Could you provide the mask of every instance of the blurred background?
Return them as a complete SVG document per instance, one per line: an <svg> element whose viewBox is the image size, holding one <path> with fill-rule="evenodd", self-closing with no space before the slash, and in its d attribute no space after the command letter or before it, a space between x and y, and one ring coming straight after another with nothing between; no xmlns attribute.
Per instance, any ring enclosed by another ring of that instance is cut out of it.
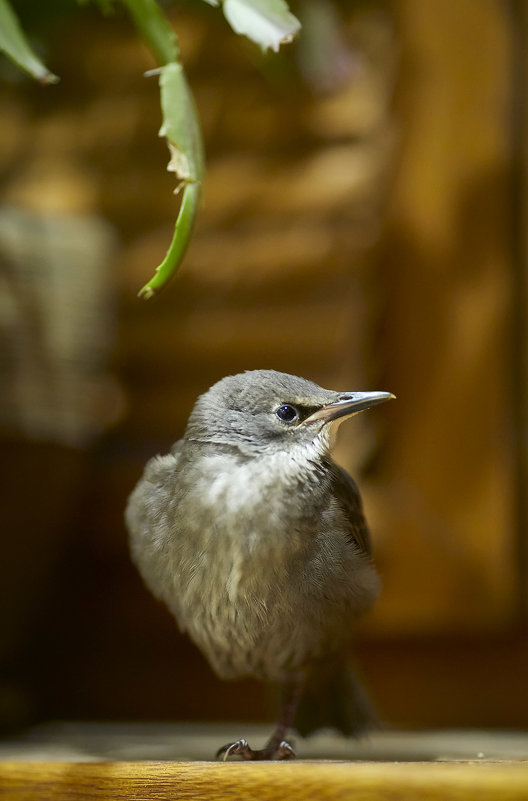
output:
<svg viewBox="0 0 528 801"><path fill-rule="evenodd" d="M13 4L35 46L62 82L49 88L34 84L3 58L0 65L0 506L1 554L0 719L4 733L48 719L271 720L274 712L269 689L251 681L222 683L145 588L129 560L122 509L147 459L180 437L195 397L224 375L256 367L284 370L341 390L390 390L399 400L343 426L336 458L356 475L364 497L383 585L381 601L359 628L355 656L382 718L391 725L516 727L528 725L527 557L528 545L527 240L525 231L528 140L525 0L305 0L291 4L304 26L297 42L268 57L231 31L217 9L184 0L167 5L202 122L208 161L203 207L194 239L180 273L158 298L140 302L136 294L166 252L178 208L165 142L156 136L160 121L157 80L142 75L155 64L126 16L72 3L18 1Z"/></svg>

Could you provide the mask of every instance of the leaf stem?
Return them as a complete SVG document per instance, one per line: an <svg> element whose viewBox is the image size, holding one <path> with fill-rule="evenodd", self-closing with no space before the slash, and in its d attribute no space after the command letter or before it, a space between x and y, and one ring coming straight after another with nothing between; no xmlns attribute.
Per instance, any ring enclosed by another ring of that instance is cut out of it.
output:
<svg viewBox="0 0 528 801"><path fill-rule="evenodd" d="M122 0L133 20L135 25L160 66L173 62L179 62L179 50L177 37L170 23L155 0Z"/></svg>

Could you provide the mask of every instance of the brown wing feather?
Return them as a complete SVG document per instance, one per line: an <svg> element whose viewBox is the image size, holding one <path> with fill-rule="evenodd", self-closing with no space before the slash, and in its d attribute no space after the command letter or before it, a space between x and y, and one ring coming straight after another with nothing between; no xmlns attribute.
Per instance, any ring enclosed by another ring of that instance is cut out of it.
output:
<svg viewBox="0 0 528 801"><path fill-rule="evenodd" d="M363 512L362 500L356 483L344 469L332 462L328 465L331 475L331 492L337 502L344 513L349 527L348 532L349 540L368 555L371 556L371 544L369 530Z"/></svg>

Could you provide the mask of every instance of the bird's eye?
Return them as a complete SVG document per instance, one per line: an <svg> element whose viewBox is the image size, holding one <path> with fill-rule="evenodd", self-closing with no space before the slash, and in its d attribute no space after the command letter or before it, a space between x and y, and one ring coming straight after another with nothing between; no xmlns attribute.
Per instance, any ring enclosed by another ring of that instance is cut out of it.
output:
<svg viewBox="0 0 528 801"><path fill-rule="evenodd" d="M281 421L289 423L296 421L299 417L299 413L296 407L290 404L284 404L276 409L276 415Z"/></svg>

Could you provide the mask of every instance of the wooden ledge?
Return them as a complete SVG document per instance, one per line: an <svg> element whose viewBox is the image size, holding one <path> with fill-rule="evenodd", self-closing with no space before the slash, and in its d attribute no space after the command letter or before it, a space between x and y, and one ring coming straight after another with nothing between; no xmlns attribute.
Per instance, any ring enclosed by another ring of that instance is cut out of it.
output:
<svg viewBox="0 0 528 801"><path fill-rule="evenodd" d="M280 763L215 762L207 761L220 745L243 734L258 748L269 734L269 727L244 724L90 723L69 723L42 725L18 737L0 742L0 801L96 801L100 799L136 799L157 801L187 799L216 801L243 798L266 801L305 801L312 798L327 800L378 801L528 801L528 733L517 732L463 731L381 731L357 742L324 732L306 740L296 740L300 760Z"/></svg>
<svg viewBox="0 0 528 801"><path fill-rule="evenodd" d="M0 764L0 796L7 801L33 801L38 798L53 801L95 801L99 799L152 799L158 801L185 799L216 801L238 798L245 798L266 801L304 801L311 798L362 801L380 801L385 798L394 801L467 801L519 801L528 799L528 766L517 763L354 763L332 762L239 763L220 764L205 762L181 763L161 762L79 763L12 762Z"/></svg>

